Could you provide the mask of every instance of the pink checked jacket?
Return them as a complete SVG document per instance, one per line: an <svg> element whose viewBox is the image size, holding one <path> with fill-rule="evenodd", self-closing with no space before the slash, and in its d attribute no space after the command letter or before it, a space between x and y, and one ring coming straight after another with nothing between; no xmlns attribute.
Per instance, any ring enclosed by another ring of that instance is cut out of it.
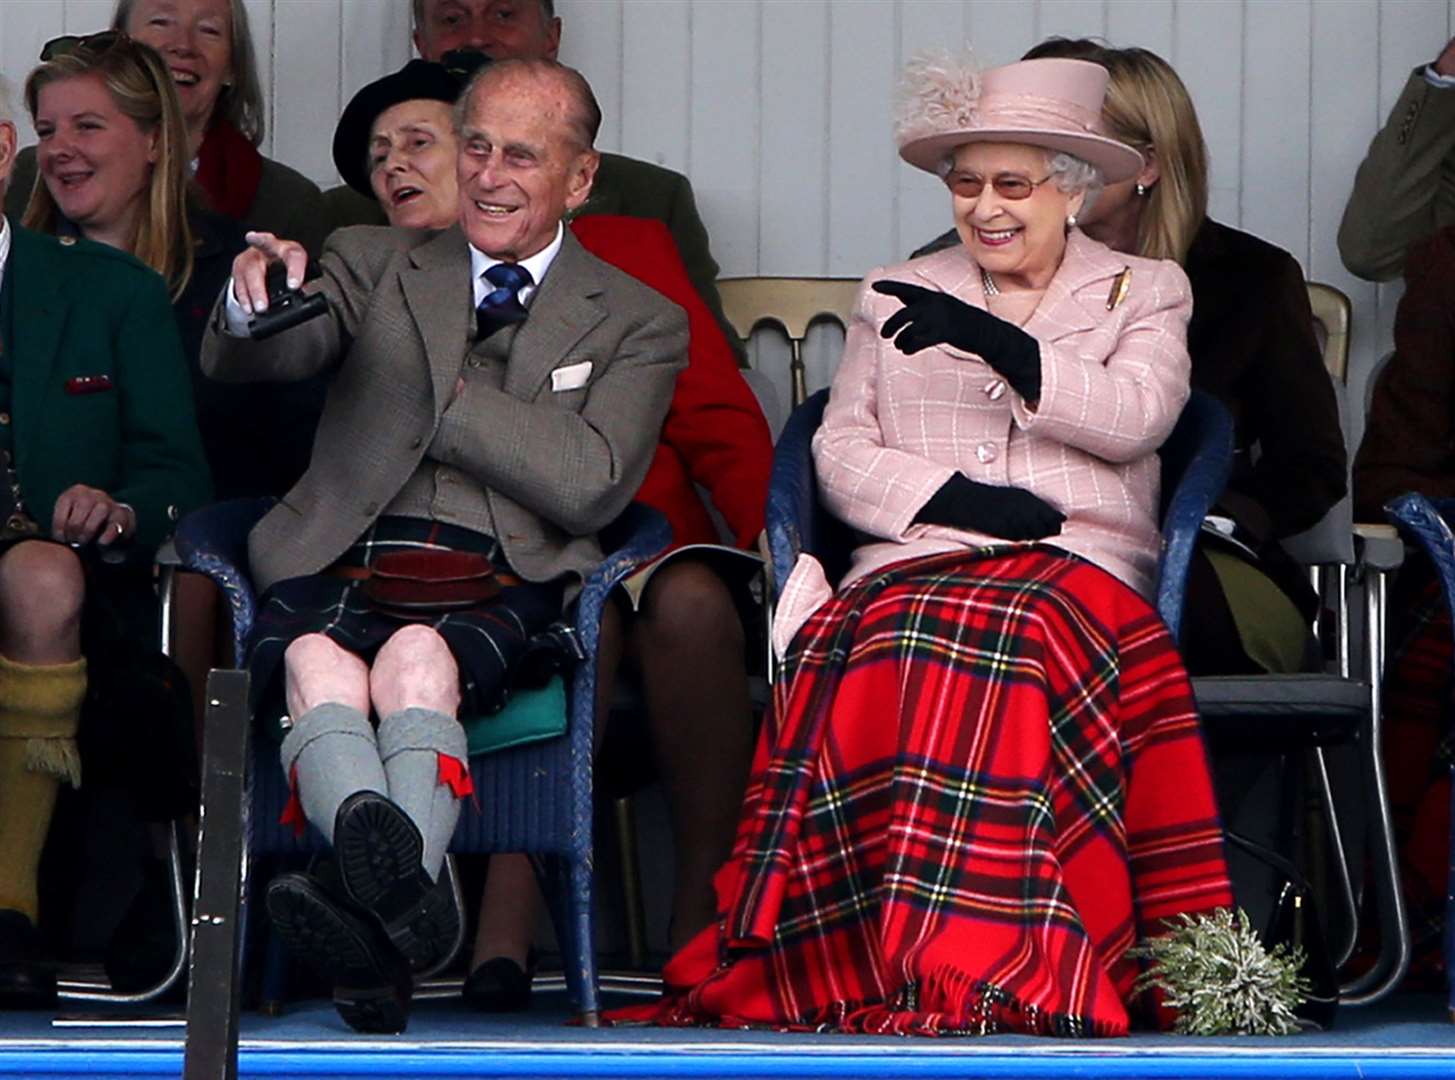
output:
<svg viewBox="0 0 1455 1080"><path fill-rule="evenodd" d="M1088 559L1147 596L1152 591L1158 550L1159 447L1171 431L1189 393L1190 364L1185 340L1192 299L1188 280L1176 263L1123 255L1073 229L1061 266L1023 329L1041 342L1042 397L1033 409L980 357L943 345L906 357L878 329L901 303L868 288L875 280L894 279L950 292L973 306L986 307L979 268L963 245L868 274L862 286L813 451L823 500L832 513L872 539L856 550L846 583L893 562L961 548L1011 543L979 533L912 521L931 496L957 469L978 482L1027 488L1067 515L1061 532L1045 542ZM804 555L787 581L775 618L773 640L781 655L802 622L832 594L820 565ZM1131 272L1119 302L1113 292L1124 269Z"/></svg>

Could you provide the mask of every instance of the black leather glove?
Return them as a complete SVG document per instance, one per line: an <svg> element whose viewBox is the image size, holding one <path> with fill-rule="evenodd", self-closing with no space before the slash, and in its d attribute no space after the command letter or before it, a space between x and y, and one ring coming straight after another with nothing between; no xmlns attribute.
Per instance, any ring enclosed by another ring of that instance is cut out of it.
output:
<svg viewBox="0 0 1455 1080"><path fill-rule="evenodd" d="M1019 487L989 485L974 481L957 471L939 488L915 516L914 522L969 529L1008 540L1036 540L1060 533L1065 515L1031 492Z"/></svg>
<svg viewBox="0 0 1455 1080"><path fill-rule="evenodd" d="M893 338L897 348L910 355L934 345L947 343L963 351L977 354L999 373L1025 401L1034 402L1040 398L1041 384L1039 343L1033 337L1012 324L943 292L893 280L880 280L871 285L874 291L900 300L905 306L886 320L880 332L885 339Z"/></svg>

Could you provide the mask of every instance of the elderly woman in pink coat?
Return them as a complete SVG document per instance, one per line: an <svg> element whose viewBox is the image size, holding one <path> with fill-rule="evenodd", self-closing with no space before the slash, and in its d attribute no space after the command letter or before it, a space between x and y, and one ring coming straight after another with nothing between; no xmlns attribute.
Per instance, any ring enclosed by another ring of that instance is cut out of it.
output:
<svg viewBox="0 0 1455 1080"><path fill-rule="evenodd" d="M1132 992L1139 965L1128 951L1172 916L1230 904L1219 822L1189 683L1165 628L1149 604L1158 547L1158 451L1189 394L1189 284L1177 264L1115 253L1077 230L1076 218L1104 183L1136 175L1138 152L1100 134L1106 69L1079 60L1030 60L978 73L956 61L917 62L907 72L897 135L902 158L943 178L963 245L867 275L813 451L824 505L863 536L847 577L833 589L814 559L803 557L786 586L774 634L784 673L760 741L734 854L717 876L721 918L668 963L664 999L632 1015L665 1023L723 1023L906 1033L1018 1031L1069 1035L1126 1033L1137 1014L1154 1015Z"/></svg>

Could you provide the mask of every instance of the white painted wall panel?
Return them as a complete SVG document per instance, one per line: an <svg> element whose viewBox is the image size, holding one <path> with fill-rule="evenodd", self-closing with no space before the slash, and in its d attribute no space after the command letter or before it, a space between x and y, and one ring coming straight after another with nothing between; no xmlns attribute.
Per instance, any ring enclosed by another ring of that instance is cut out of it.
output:
<svg viewBox="0 0 1455 1080"><path fill-rule="evenodd" d="M827 198L829 210L829 274L854 276L895 257L899 250L895 236L896 192L901 166L890 140L891 97L897 68L895 5L888 3L844 3L839 0L830 9L829 147L829 184L826 192L806 193L800 190L778 196L803 201L809 198Z"/></svg>
<svg viewBox="0 0 1455 1080"><path fill-rule="evenodd" d="M65 33L88 34L106 29L110 24L114 6L109 0L63 0Z"/></svg>
<svg viewBox="0 0 1455 1080"><path fill-rule="evenodd" d="M760 264L758 221L763 200L760 171L759 18L761 9L757 0L739 0L732 4L698 5L692 9L691 98L689 156L686 165L703 212L732 225L713 234L713 250L725 276L752 274Z"/></svg>
<svg viewBox="0 0 1455 1080"><path fill-rule="evenodd" d="M14 0L5 5L0 23L0 57L18 123L19 136L22 143L34 142L34 133L23 100L23 89L26 76L34 66L45 42L66 32L63 6L54 0Z"/></svg>
<svg viewBox="0 0 1455 1080"><path fill-rule="evenodd" d="M344 46L340 15L345 0L274 0L274 75L271 99L274 155L310 177L331 181L336 174L331 155L332 127L344 105L342 63Z"/></svg>
<svg viewBox="0 0 1455 1080"><path fill-rule="evenodd" d="M243 0L251 30L259 72L259 78L265 94L266 114L265 136L261 149L267 156L276 156L273 139L276 96L273 77L274 67L273 46L274 36L273 0Z"/></svg>
<svg viewBox="0 0 1455 1080"><path fill-rule="evenodd" d="M1036 5L1028 0L1021 2L1006 2L1002 0L967 0L969 15L967 22L967 32L977 55L986 67L1012 62L1018 58L1039 39L1035 24Z"/></svg>
<svg viewBox="0 0 1455 1080"><path fill-rule="evenodd" d="M944 185L933 175L901 165L896 168L896 200L897 210L893 249L903 257L941 233L950 223L949 212L950 200ZM964 5L948 0L916 3L899 1L899 57L901 64L928 50L942 50L957 54L966 42ZM890 137L886 127L886 140Z"/></svg>
<svg viewBox="0 0 1455 1080"><path fill-rule="evenodd" d="M1350 402L1360 402L1364 377L1375 349L1375 288L1345 271L1337 253L1337 230L1355 170L1381 117L1378 107L1378 9L1372 5L1318 3L1312 10L1312 79L1317 90L1311 101L1310 265L1309 275L1343 289L1356 305L1351 347ZM1362 433L1362 409L1350 409L1351 443Z"/></svg>
<svg viewBox="0 0 1455 1080"><path fill-rule="evenodd" d="M1035 38L1039 40L1052 35L1076 38L1083 37L1103 37L1107 34L1106 17L1106 7L1102 0L1038 0L1035 16Z"/></svg>
<svg viewBox="0 0 1455 1080"><path fill-rule="evenodd" d="M582 71L591 84L603 113L603 120L599 141L603 147L615 148L622 144L624 18L621 0L594 0L585 4L577 4L567 12L569 23L561 45L560 59Z"/></svg>
<svg viewBox="0 0 1455 1080"><path fill-rule="evenodd" d="M620 149L629 154L676 169L685 168L687 162L691 109L692 56L689 21L694 5L671 0L631 0L623 5L622 69L625 74L622 93Z"/></svg>
<svg viewBox="0 0 1455 1080"><path fill-rule="evenodd" d="M1107 40L1120 45L1133 45L1147 48L1166 58L1173 57L1175 5L1164 0L1107 0Z"/></svg>
<svg viewBox="0 0 1455 1080"><path fill-rule="evenodd" d="M1281 4L1254 3L1246 9L1240 176L1233 176L1223 169L1219 174L1238 183L1240 227L1289 250L1306 269L1308 264L1309 125L1288 123L1289 116L1308 117L1310 105L1310 29L1311 7L1307 0L1286 0Z"/></svg>
<svg viewBox="0 0 1455 1080"><path fill-rule="evenodd" d="M769 2L761 7L762 58L760 72L761 143L759 165L760 189L763 194L757 229L760 265L776 267L775 273L797 276L819 276L827 271L829 243L828 203L824 195L829 185L829 6L826 0L800 0L789 4ZM778 197L783 192L804 192L802 200Z"/></svg>
<svg viewBox="0 0 1455 1080"><path fill-rule="evenodd" d="M565 25L561 58L586 72L604 109L601 145L690 172L724 273L857 274L896 258L949 223L939 183L898 163L889 136L890 97L900 60L925 44L970 42L985 65L1009 62L1045 34L1096 35L1153 49L1171 59L1188 82L1208 136L1213 159L1213 213L1289 248L1314 277L1343 287L1355 301L1354 387L1388 340L1399 285L1376 288L1348 276L1339 263L1334 236L1356 165L1412 67L1432 59L1455 26L1455 0L556 0ZM263 149L328 185L336 182L330 151L333 122L350 93L410 56L408 0L246 0L269 108L270 131ZM17 94L44 41L62 32L89 32L107 24L112 0L3 0L0 4L0 67ZM815 379L826 378L832 349L811 361ZM21 140L33 139L21 108Z"/></svg>
<svg viewBox="0 0 1455 1080"><path fill-rule="evenodd" d="M1177 5L1173 56L1167 57L1178 70L1194 100L1208 145L1211 162L1209 211L1215 218L1234 226L1240 226L1239 191L1243 113L1242 87L1243 65L1243 5L1232 0L1184 0Z"/></svg>

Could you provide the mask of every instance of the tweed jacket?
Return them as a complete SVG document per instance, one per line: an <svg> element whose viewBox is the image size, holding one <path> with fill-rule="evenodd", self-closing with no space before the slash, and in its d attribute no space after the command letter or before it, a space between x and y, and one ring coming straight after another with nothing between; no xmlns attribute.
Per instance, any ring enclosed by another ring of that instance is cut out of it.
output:
<svg viewBox="0 0 1455 1080"><path fill-rule="evenodd" d="M12 400L4 423L13 425L15 467L26 509L48 534L56 498L75 483L96 487L134 508L137 517L136 546L153 549L171 532L178 517L210 497L210 483L194 416L192 393L165 284L156 273L120 250L83 240L59 239L14 226L11 220L12 247L5 269L5 288L13 288Z"/></svg>
<svg viewBox="0 0 1455 1080"><path fill-rule="evenodd" d="M332 377L309 469L253 531L248 542L253 573L260 590L281 579L319 572L334 562L376 519L427 456L474 477L484 490L504 554L517 573L532 582L586 573L602 559L596 533L624 510L646 473L686 350L686 317L662 296L585 252L569 233L531 303L530 316L515 334L501 389L473 380L457 396L456 387L474 330L469 248L458 227L441 232L360 227L338 231L326 242L319 279L307 286L328 296L330 313L260 343L226 334L220 300L203 346L202 370L223 380L298 379L331 369ZM559 369L571 369L571 379L552 376Z"/></svg>
<svg viewBox="0 0 1455 1080"><path fill-rule="evenodd" d="M1068 516L1060 533L1045 542L1090 560L1146 595L1153 587L1158 549L1159 461L1154 453L1169 434L1188 396L1190 367L1185 336L1192 303L1188 280L1176 263L1124 256L1073 230L1062 263L1024 329L1040 342L1042 389L1036 408L1029 407L983 359L944 345L906 357L878 329L901 303L869 289L876 280L895 279L952 293L973 306L986 307L980 271L964 245L870 273L861 288L824 417L812 448L825 506L868 540L856 550L846 583L896 561L962 548L1009 543L983 534L913 521L928 499L957 471L979 482L1027 488ZM820 568L802 560L787 584L774 629L775 645L784 649L798 626L830 593ZM1106 305L1122 270L1131 269L1130 287L1112 311Z"/></svg>
<svg viewBox="0 0 1455 1080"><path fill-rule="evenodd" d="M1342 261L1351 272L1367 280L1386 281L1399 277L1410 245L1455 222L1455 88L1438 88L1427 82L1423 66L1413 71L1384 125L1375 136L1358 170L1337 236Z"/></svg>
<svg viewBox="0 0 1455 1080"><path fill-rule="evenodd" d="M1369 415L1353 469L1354 507L1359 520L1382 521L1384 503L1399 494L1414 490L1433 498L1455 497L1455 229L1452 225L1411 249L1406 271L1406 288L1398 306L1394 329L1395 353L1376 382Z"/></svg>

